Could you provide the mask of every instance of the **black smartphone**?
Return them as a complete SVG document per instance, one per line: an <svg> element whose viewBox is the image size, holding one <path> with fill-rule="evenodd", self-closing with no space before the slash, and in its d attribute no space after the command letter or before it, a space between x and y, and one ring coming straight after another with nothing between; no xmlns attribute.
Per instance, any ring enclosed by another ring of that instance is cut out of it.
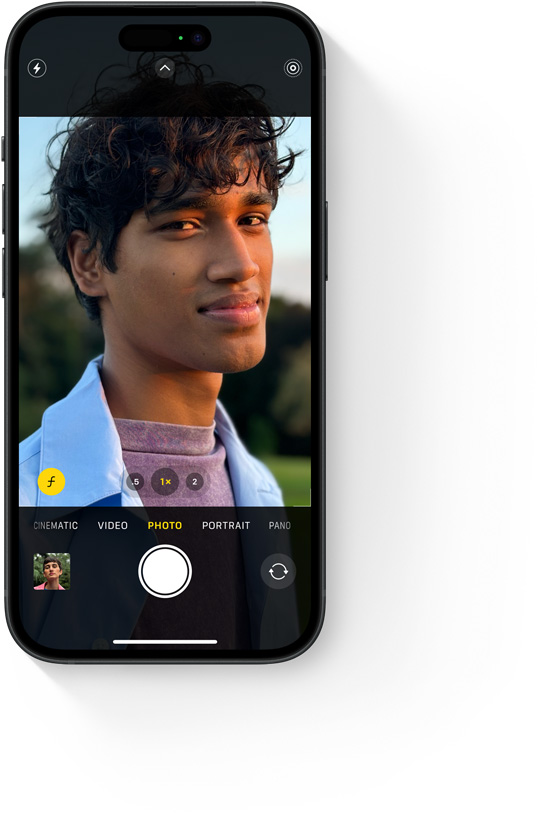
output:
<svg viewBox="0 0 542 816"><path fill-rule="evenodd" d="M316 26L300 12L280 4L74 4L44 5L21 19L9 37L6 54L5 201L4 289L7 333L6 601L8 626L19 645L33 656L53 662L271 662L295 657L313 643L322 624L324 591L324 327L326 228L324 141L324 50Z"/></svg>

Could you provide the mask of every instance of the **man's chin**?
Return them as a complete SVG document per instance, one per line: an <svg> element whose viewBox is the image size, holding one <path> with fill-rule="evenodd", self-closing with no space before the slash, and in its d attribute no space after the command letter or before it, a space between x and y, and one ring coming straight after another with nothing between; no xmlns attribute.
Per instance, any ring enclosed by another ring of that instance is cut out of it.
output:
<svg viewBox="0 0 542 816"><path fill-rule="evenodd" d="M261 349L256 352L255 351L239 355L225 356L219 361L217 361L217 367L213 370L217 373L227 374L232 373L238 373L249 370L253 368L260 363L264 355L265 349Z"/></svg>

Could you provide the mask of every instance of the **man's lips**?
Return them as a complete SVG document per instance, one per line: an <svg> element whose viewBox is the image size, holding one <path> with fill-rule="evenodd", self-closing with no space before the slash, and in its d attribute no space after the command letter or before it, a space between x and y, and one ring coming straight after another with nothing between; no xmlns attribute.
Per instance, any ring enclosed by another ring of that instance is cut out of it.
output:
<svg viewBox="0 0 542 816"><path fill-rule="evenodd" d="M259 302L260 299L258 294L253 292L229 295L219 298L203 307L198 310L203 316L213 320L237 325L248 326L256 325L261 320L261 312Z"/></svg>

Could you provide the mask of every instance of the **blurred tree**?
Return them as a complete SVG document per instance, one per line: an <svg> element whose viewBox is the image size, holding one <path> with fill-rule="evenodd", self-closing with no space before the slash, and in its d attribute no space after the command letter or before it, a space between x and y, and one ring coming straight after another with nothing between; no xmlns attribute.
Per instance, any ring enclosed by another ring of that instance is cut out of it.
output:
<svg viewBox="0 0 542 816"><path fill-rule="evenodd" d="M287 362L280 375L278 388L271 405L271 411L273 415L289 435L301 437L309 436L311 431L311 345L309 340L300 347L289 351L287 355Z"/></svg>
<svg viewBox="0 0 542 816"><path fill-rule="evenodd" d="M281 454L303 456L310 456L310 434L293 432L286 427L284 416L278 416L272 408L286 370L291 366L291 354L311 340L311 313L309 308L301 304L292 304L280 297L272 297L267 318L267 347L263 360L254 368L245 372L225 375L220 397L231 416L243 440L255 455ZM298 406L298 428L310 427L310 405L308 400Z"/></svg>
<svg viewBox="0 0 542 816"><path fill-rule="evenodd" d="M40 426L43 412L49 405L65 396L78 381L88 361L104 350L101 330L89 321L76 299L71 283L65 271L60 268L48 244L44 242L20 248L19 259L19 296L20 312L19 335L19 382L20 414L19 439L25 438Z"/></svg>

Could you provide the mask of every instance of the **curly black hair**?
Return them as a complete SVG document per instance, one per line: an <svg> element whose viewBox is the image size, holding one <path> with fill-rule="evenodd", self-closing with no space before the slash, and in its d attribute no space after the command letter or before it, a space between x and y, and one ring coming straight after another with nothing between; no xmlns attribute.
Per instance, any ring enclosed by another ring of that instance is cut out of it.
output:
<svg viewBox="0 0 542 816"><path fill-rule="evenodd" d="M284 157L278 156L277 139L290 127L287 119L266 115L264 105L247 90L227 83L215 83L205 86L199 82L175 91L182 96L177 107L190 112L231 109L250 115L223 116L201 115L169 116L122 116L134 101L134 91L114 103L110 99L98 106L100 115L73 116L67 128L53 138L48 147L48 161L54 175L50 190L50 205L45 222L41 225L50 241L60 264L66 269L74 286L77 297L91 319L100 322L99 298L89 296L80 290L74 278L67 250L69 237L74 230L82 230L89 235L89 251L97 247L100 259L109 271L116 272L115 252L119 234L136 210L143 209L149 216L156 208L170 205L193 185L216 194L247 183L252 171L271 194L276 205L279 190L294 164L296 154L290 149ZM52 158L53 147L59 137L65 139L57 166ZM150 82L159 90L164 89L164 79L147 81L144 97L148 102ZM109 115L112 109L121 110L121 115Z"/></svg>

